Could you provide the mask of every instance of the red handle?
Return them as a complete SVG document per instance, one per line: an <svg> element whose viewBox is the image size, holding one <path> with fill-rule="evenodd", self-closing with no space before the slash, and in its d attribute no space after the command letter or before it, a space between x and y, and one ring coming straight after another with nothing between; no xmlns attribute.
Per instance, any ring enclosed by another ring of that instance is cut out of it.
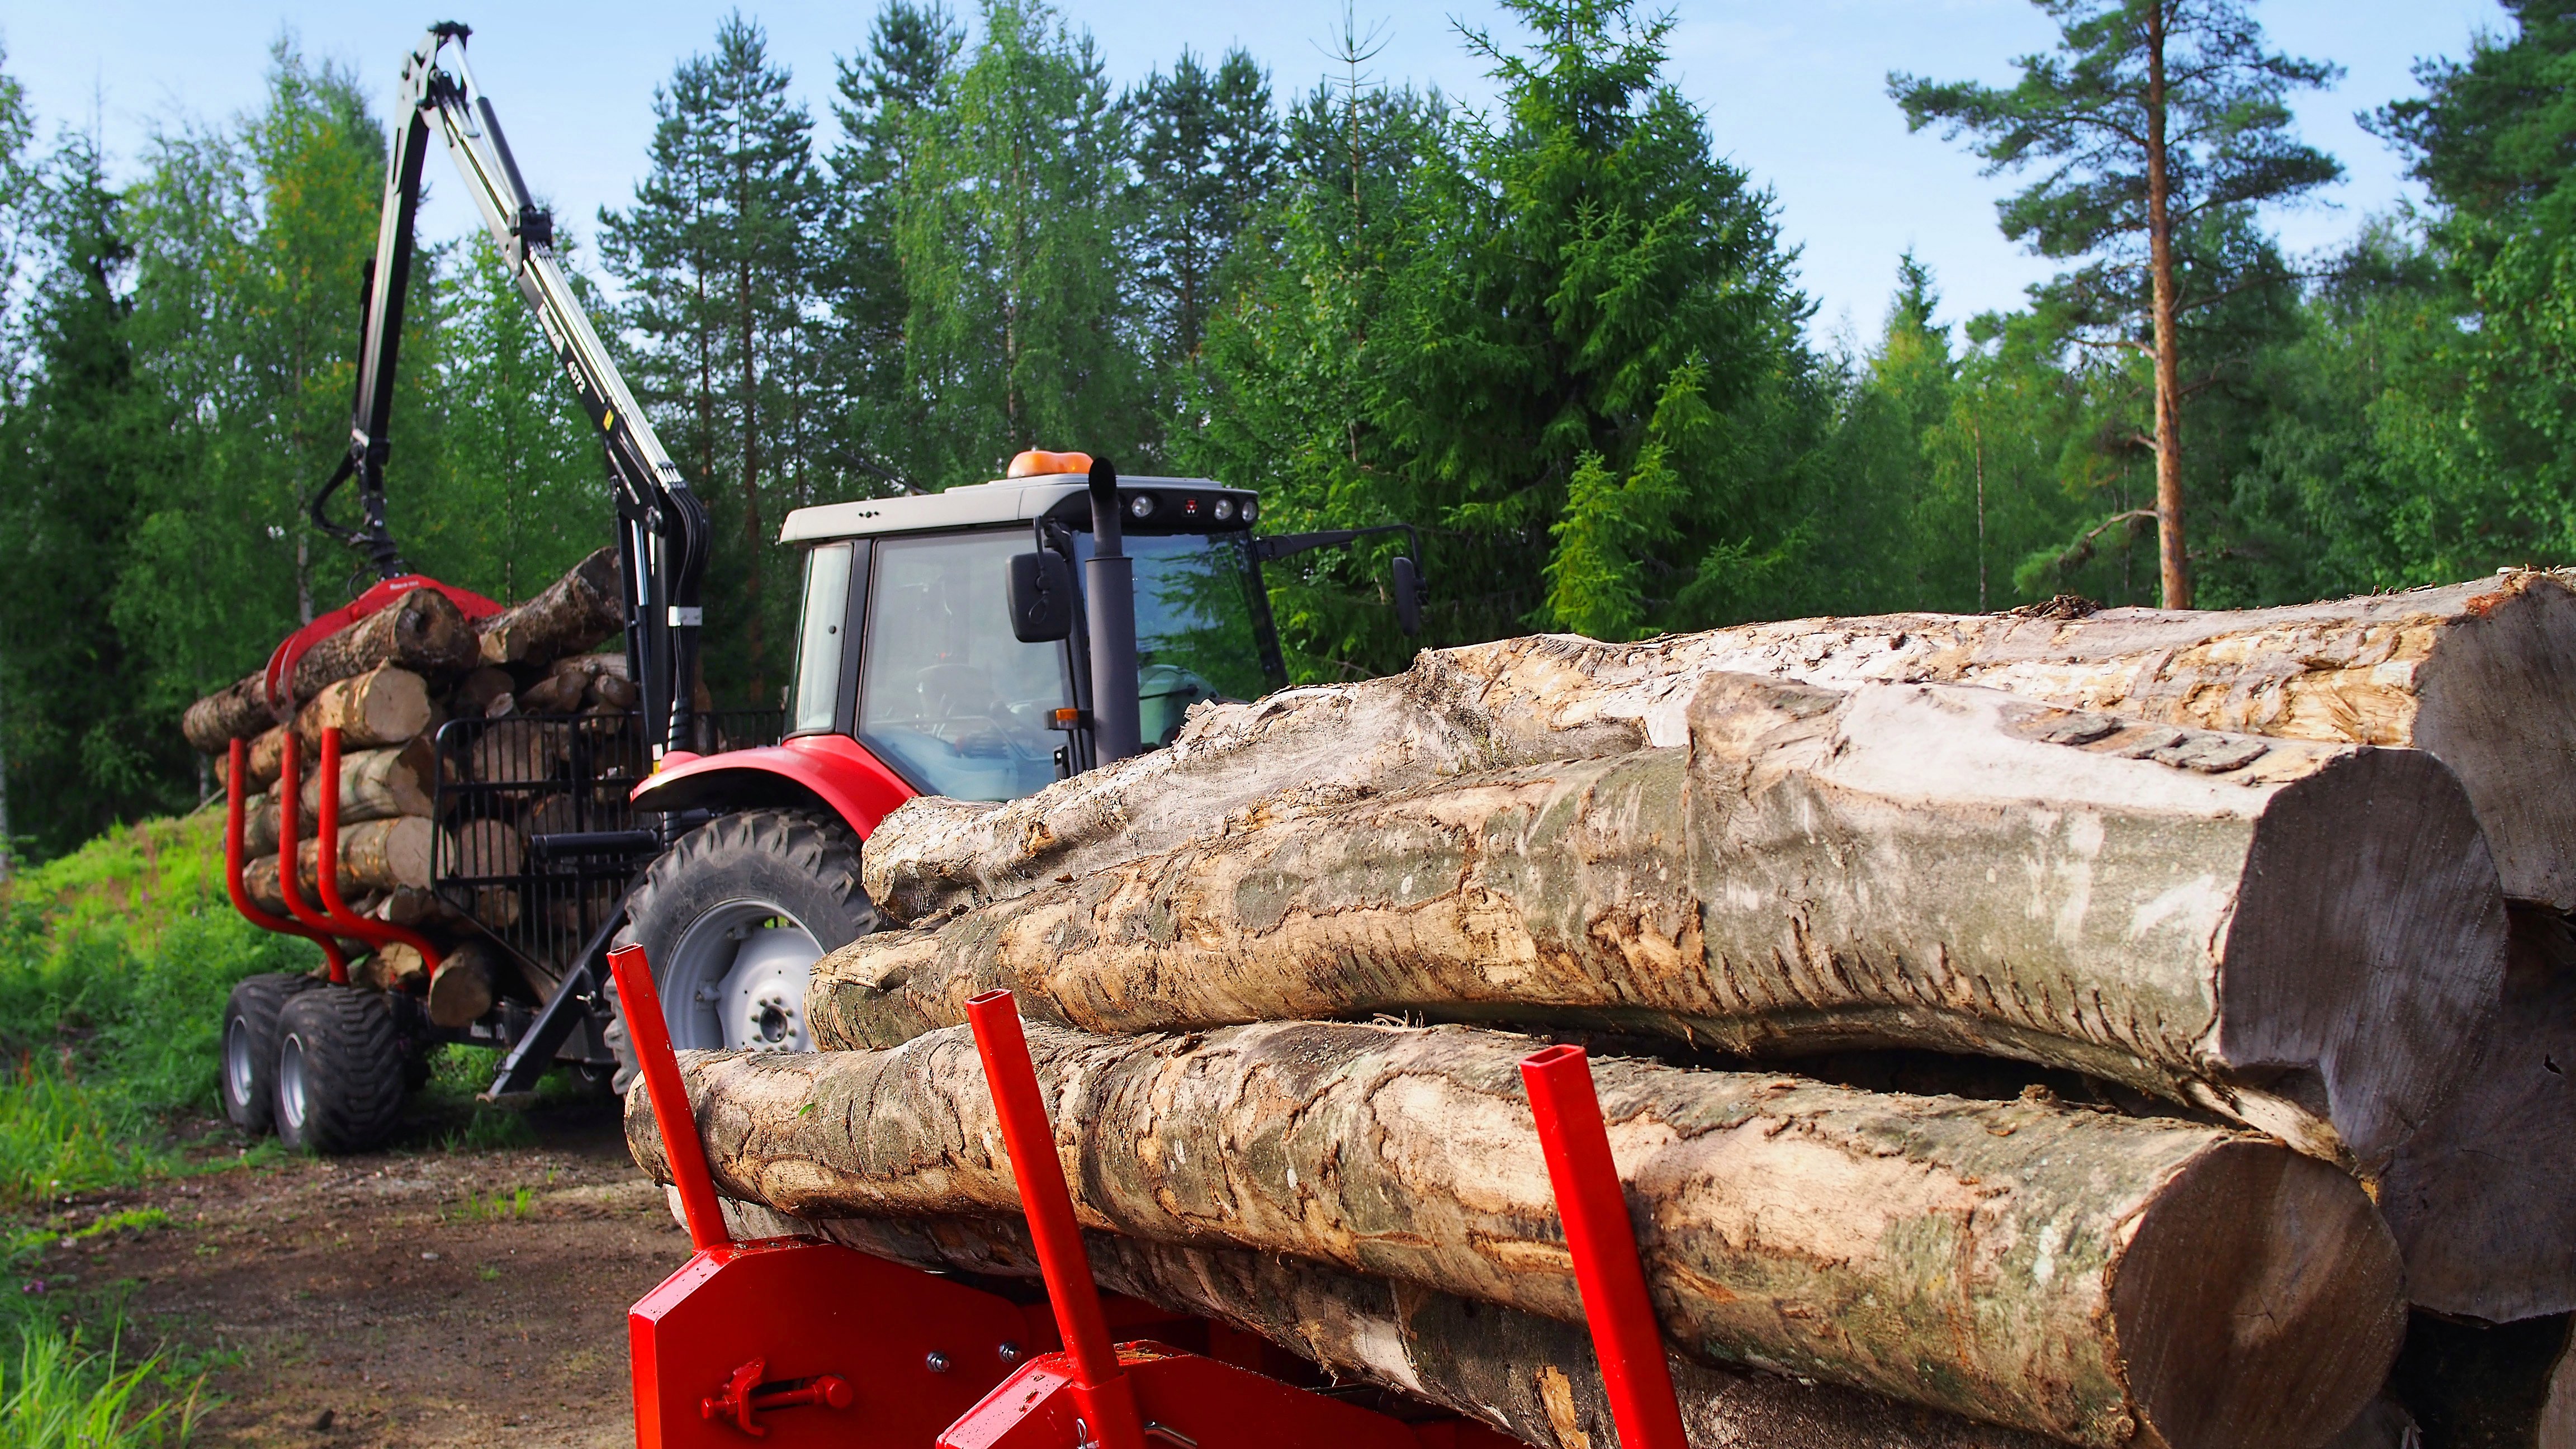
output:
<svg viewBox="0 0 2576 1449"><path fill-rule="evenodd" d="M996 989L969 999L966 1009L1060 1333L1075 1366L1077 1403L1090 1410L1089 1426L1102 1449L1143 1449L1143 1427L1132 1384L1120 1369L1054 1145L1053 1132L1012 992Z"/></svg>
<svg viewBox="0 0 2576 1449"><path fill-rule="evenodd" d="M642 946L625 946L608 952L609 964L619 992L622 1015L635 1052L694 1246L702 1250L722 1246L730 1241L651 972Z"/></svg>
<svg viewBox="0 0 2576 1449"><path fill-rule="evenodd" d="M238 912L255 925L270 932L302 937L316 942L324 952L334 981L346 980L346 959L339 944L328 933L311 930L295 922L272 915L255 904L248 895L244 879L244 776L246 768L246 743L236 737L229 745L227 780L226 877L229 897Z"/></svg>
<svg viewBox="0 0 2576 1449"><path fill-rule="evenodd" d="M331 921L325 914L306 905L301 895L299 821L300 807L299 738L290 724L283 736L280 785L278 789L280 840L279 866L281 894L290 914L307 928L313 938L325 944L330 957L330 980L343 985L348 981L347 960L334 938Z"/></svg>
<svg viewBox="0 0 2576 1449"><path fill-rule="evenodd" d="M1686 1442L1623 1191L1613 1159L1586 1054L1579 1046L1559 1044L1526 1057L1520 1064L1573 1261L1581 1296L1622 1449L1686 1449Z"/></svg>

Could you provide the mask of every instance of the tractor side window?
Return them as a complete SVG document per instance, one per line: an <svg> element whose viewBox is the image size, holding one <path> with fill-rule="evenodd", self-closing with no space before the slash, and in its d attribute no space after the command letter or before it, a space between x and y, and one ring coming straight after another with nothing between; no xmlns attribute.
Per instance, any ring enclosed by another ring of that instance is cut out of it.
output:
<svg viewBox="0 0 2576 1449"><path fill-rule="evenodd" d="M848 626L848 596L854 548L850 542L821 544L807 553L806 585L788 732L832 731L836 724L837 707L841 692L845 640L842 633Z"/></svg>
<svg viewBox="0 0 2576 1449"><path fill-rule="evenodd" d="M859 737L906 778L928 792L964 799L1006 800L1032 793L1057 779L1055 752L1063 737L1048 730L1052 710L1071 702L1062 646L1017 641L1009 622L1005 586L1010 555L1028 549L1026 532L880 539L871 570L871 610L860 702Z"/></svg>
<svg viewBox="0 0 2576 1449"><path fill-rule="evenodd" d="M1247 534L1126 535L1122 549L1135 560L1135 607L1139 653L1139 736L1148 747L1171 744L1191 705L1210 698L1253 699L1286 682L1266 676L1251 590L1258 586L1250 562ZM1078 558L1091 556L1091 534L1075 533Z"/></svg>

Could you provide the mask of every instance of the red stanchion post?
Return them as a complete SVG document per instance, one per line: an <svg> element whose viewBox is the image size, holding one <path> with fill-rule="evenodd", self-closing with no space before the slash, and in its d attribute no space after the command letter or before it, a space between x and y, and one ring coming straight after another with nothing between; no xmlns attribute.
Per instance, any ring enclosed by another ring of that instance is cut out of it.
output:
<svg viewBox="0 0 2576 1449"><path fill-rule="evenodd" d="M967 1012L1060 1333L1076 1369L1075 1396L1093 1440L1103 1449L1144 1449L1144 1428L1133 1387L1118 1363L1055 1148L1052 1128L1012 993L998 989L969 999Z"/></svg>
<svg viewBox="0 0 2576 1449"><path fill-rule="evenodd" d="M705 1155L644 949L630 945L607 953L619 994L622 1016L638 1062L695 1249L722 1247L730 1241Z"/></svg>
<svg viewBox="0 0 2576 1449"><path fill-rule="evenodd" d="M1629 1215L1585 1052L1578 1046L1558 1045L1525 1057L1520 1067L1527 1088L1622 1449L1686 1449L1686 1440Z"/></svg>

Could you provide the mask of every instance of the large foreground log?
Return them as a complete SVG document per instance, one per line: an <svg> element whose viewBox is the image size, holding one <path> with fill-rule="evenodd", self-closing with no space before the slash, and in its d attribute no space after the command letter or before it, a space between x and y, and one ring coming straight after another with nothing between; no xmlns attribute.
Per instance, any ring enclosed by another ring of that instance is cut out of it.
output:
<svg viewBox="0 0 2576 1449"><path fill-rule="evenodd" d="M2576 1068L2576 933L2555 913L2515 908L2500 1012L2474 1068L2463 1072L2459 1092L2400 1148L2382 1186L2380 1202L2406 1257L2410 1301L2439 1313L2499 1323L2576 1310L2576 1192L2570 1192L2570 1163L2576 1163L2576 1093L2566 1074Z"/></svg>
<svg viewBox="0 0 2576 1449"><path fill-rule="evenodd" d="M2505 927L2494 872L2454 776L2429 755L2141 727L1958 686L1861 685L1847 692L1723 674L1706 678L1678 725L1688 745L1463 776L1411 792L1316 808L997 902L929 930L866 936L819 962L807 1006L819 1046L880 1047L962 1020L967 997L1006 985L1033 1015L1106 1034L1415 1011L1433 1019L1541 1022L1657 1032L1731 1052L1765 1055L1891 1045L2009 1056L2077 1070L2225 1112L2316 1154L2372 1169L2446 1096L2496 1005Z"/></svg>
<svg viewBox="0 0 2576 1449"><path fill-rule="evenodd" d="M1403 676L1287 690L1258 702L1197 710L1174 745L998 806L944 801L900 810L869 840L868 889L894 920L911 921L1210 837L1245 819L1267 820L1464 771L1681 743L1683 709L1705 674L1742 671L1840 686L1868 680L1975 683L2078 708L2192 727L2342 743L2417 746L2435 753L2459 773L2511 896L2576 909L2576 792L2547 787L2576 753L2576 593L2567 574L2526 572L2459 585L2280 609L2233 612L2104 611L2080 618L1907 615L1769 623L1623 645L1552 635L1423 653Z"/></svg>
<svg viewBox="0 0 2576 1449"><path fill-rule="evenodd" d="M488 664L543 666L563 656L589 650L622 627L624 620L618 554L612 547L597 550L536 596L478 623L481 657Z"/></svg>
<svg viewBox="0 0 2576 1449"><path fill-rule="evenodd" d="M1782 1077L1610 1062L1598 1077L1660 1319L1685 1352L1844 1384L2109 1449L2145 1427L2173 1447L2321 1442L2376 1390L2402 1334L2401 1268L2384 1224L2352 1178L2276 1145L2212 1128L2054 1107L1880 1095ZM1288 1253L1575 1322L1582 1312L1516 1065L1532 1041L1479 1029L1276 1023L1177 1037L1101 1038L1040 1027L1030 1037L1085 1223L1156 1241ZM1018 1206L971 1038L953 1028L884 1053L690 1054L684 1061L704 1139L723 1190L804 1218L978 1214ZM631 1097L627 1128L640 1162L661 1160L649 1110Z"/></svg>
<svg viewBox="0 0 2576 1449"><path fill-rule="evenodd" d="M1588 1335L1575 1325L1390 1280L1342 1272L1306 1261L1238 1250L1201 1249L1091 1232L1085 1244L1096 1279L1113 1291L1262 1336L1332 1372L1405 1392L1491 1425L1542 1449L1585 1449L1615 1443L1615 1432ZM2060 1442L1834 1386L1696 1362L1676 1355L1667 1359L1688 1439L1701 1449L2035 1449ZM801 1221L752 1203L720 1199L735 1238L814 1233L873 1254L925 1268L1007 1278L1035 1278L1035 1259L1022 1223L1012 1218Z"/></svg>

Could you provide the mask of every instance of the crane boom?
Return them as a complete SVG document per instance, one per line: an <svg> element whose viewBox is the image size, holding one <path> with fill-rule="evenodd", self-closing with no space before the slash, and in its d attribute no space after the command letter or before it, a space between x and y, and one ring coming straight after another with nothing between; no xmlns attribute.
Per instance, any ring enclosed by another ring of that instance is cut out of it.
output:
<svg viewBox="0 0 2576 1449"><path fill-rule="evenodd" d="M337 470L309 505L315 524L366 556L384 578L405 571L385 518L383 486L404 307L411 271L423 164L434 125L524 299L601 438L618 518L628 651L655 756L694 747L693 699L709 530L706 512L654 433L553 255L553 217L531 199L491 102L475 83L465 53L470 27L451 21L432 26L405 60L375 254L369 264L349 447ZM354 527L335 523L324 510L333 491L355 477L362 520Z"/></svg>

